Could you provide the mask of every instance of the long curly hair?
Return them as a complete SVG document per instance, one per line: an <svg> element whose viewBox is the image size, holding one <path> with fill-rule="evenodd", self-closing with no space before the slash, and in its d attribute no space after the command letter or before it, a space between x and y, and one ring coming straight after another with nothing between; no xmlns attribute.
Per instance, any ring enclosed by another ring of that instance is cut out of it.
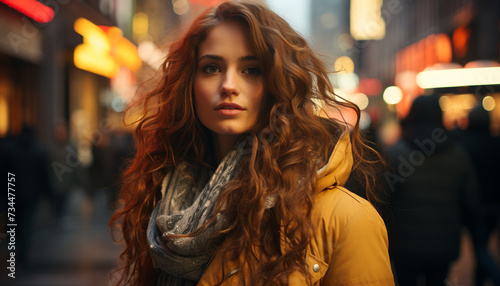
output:
<svg viewBox="0 0 500 286"><path fill-rule="evenodd" d="M285 21L263 5L252 3L226 2L208 10L196 19L182 38L172 44L160 71L161 77L155 88L141 95L140 100L142 117L138 121L135 133L137 140L137 152L122 177L121 198L123 205L110 219L110 227L121 223L121 230L126 247L120 256L123 263L119 284L136 285L153 285L157 278L148 249L146 231L151 212L160 197L159 190L163 176L185 160L201 164L210 148L210 134L197 118L193 102L193 83L196 70L198 48L214 27L226 21L236 21L244 26L251 49L264 64L263 73L269 103L254 129L250 133L251 147L238 174L219 196L215 213L223 213L230 222L229 228L223 231L227 241L222 249L225 261L238 258L243 253L249 268L238 273L251 285L285 284L291 271L301 271L307 275L304 263L305 252L312 232L311 213L314 203L317 170L325 164L341 132L346 129L346 122L318 117L318 111L324 106L353 109L359 119L360 112L357 106L347 101L337 99L328 77L327 69L301 36ZM353 171L365 181L367 199L377 202L377 196L370 187L374 181L374 162L364 159L366 153L375 152L362 141L358 121L351 127L354 162ZM265 198L271 196L276 199L274 207L265 209ZM280 246L280 234L286 238L288 251L282 253ZM254 245L260 245L258 254Z"/></svg>

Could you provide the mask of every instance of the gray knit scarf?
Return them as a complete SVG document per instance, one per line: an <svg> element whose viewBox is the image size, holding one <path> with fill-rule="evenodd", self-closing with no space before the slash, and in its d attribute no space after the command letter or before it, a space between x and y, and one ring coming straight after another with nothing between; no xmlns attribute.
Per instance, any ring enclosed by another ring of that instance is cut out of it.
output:
<svg viewBox="0 0 500 286"><path fill-rule="evenodd" d="M197 236L168 240L164 239L165 236L173 234L189 234L213 217L213 212L218 196L235 174L236 170L248 147L248 141L244 140L226 155L212 175L208 167L183 162L174 170L166 175L162 184L162 198L153 210L148 226L147 235L154 267L161 272L157 285L179 286L190 285L196 285L215 253L215 248L221 239L214 238L213 234L220 230L227 228L228 224L224 216L218 214L214 222L204 231Z"/></svg>

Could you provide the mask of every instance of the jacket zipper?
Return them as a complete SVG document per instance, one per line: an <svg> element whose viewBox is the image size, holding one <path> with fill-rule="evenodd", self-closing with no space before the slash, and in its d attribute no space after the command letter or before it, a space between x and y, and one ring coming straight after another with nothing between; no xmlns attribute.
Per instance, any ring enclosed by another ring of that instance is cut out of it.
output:
<svg viewBox="0 0 500 286"><path fill-rule="evenodd" d="M224 280L225 280L239 271L239 268L236 268L232 270L227 274L225 275Z"/></svg>
<svg viewBox="0 0 500 286"><path fill-rule="evenodd" d="M210 265L214 258L216 254L215 252L211 257L206 266L202 274L202 276L204 275Z"/></svg>

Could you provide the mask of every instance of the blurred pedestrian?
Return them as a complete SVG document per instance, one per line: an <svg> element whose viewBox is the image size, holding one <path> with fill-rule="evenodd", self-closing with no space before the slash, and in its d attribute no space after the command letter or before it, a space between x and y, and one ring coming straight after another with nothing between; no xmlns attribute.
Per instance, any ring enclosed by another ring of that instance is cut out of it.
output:
<svg viewBox="0 0 500 286"><path fill-rule="evenodd" d="M91 163L87 167L87 172L89 177L87 189L87 193L89 200L92 204L94 218L104 217L108 218L105 214L109 209L109 202L114 182L116 151L117 153L116 146L112 146L111 135L107 133L101 133L95 136L91 147L92 157Z"/></svg>
<svg viewBox="0 0 500 286"><path fill-rule="evenodd" d="M386 173L387 182L392 195L393 216L389 225L390 251L398 284L402 286L423 285L416 283L422 278L426 285L447 285L446 280L450 265L458 257L461 238L462 226L472 220L478 207L477 183L472 165L465 150L452 141L442 122L442 112L440 108L438 95L416 97L407 116L401 123L403 137L386 151L394 173Z"/></svg>
<svg viewBox="0 0 500 286"><path fill-rule="evenodd" d="M481 203L476 219L473 220L470 229L471 237L474 245L476 260L475 286L483 286L489 277L496 286L500 286L500 270L499 266L492 256L490 252L488 243L499 222L500 210L500 186L498 183L498 176L500 173L500 139L491 135L490 130L490 120L489 113L480 105L469 113L469 123L462 140L469 154L475 170L478 180L479 192L481 196Z"/></svg>
<svg viewBox="0 0 500 286"><path fill-rule="evenodd" d="M52 191L50 196L56 222L60 225L64 220L68 214L67 207L69 203L69 199L72 192L82 186L82 168L78 162L76 147L69 139L68 129L65 123L59 121L54 128L54 143L50 145L49 151L51 162L51 167Z"/></svg>
<svg viewBox="0 0 500 286"><path fill-rule="evenodd" d="M21 134L8 142L4 146L4 165L7 171L15 175L15 216L15 223L17 224L15 238L15 244L16 261L21 265L28 263L31 243L35 219L35 215L39 201L43 197L48 197L51 189L49 160L47 150L36 140L33 128L25 124L22 129Z"/></svg>
<svg viewBox="0 0 500 286"><path fill-rule="evenodd" d="M131 133L124 130L119 130L111 133L111 144L115 154L112 165L112 184L110 187L110 195L108 207L112 210L115 210L118 197L119 190L120 184L119 185L120 176L123 172L127 164L133 156L135 152L135 144L134 139Z"/></svg>
<svg viewBox="0 0 500 286"><path fill-rule="evenodd" d="M344 121L318 117L318 102L359 112L356 104L336 100L324 65L309 47L304 39L281 18L266 7L251 1L244 2L228 1L208 10L195 20L185 35L172 45L161 70L161 80L156 88L141 96L144 110L137 127L137 153L125 174L122 195L125 206L115 214L111 222L122 221L122 234L128 246L121 255L125 265L121 282L127 285L394 285L388 254L387 235L384 223L374 207L366 200L343 187L352 169L371 179L373 165L363 156L367 151L359 133L359 123L354 124L352 138ZM367 188L367 199L376 199L372 188Z"/></svg>

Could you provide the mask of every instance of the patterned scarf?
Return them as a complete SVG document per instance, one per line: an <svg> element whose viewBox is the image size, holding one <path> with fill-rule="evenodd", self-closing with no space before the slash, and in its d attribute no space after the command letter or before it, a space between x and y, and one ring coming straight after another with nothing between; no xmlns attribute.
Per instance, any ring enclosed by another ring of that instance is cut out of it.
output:
<svg viewBox="0 0 500 286"><path fill-rule="evenodd" d="M212 175L208 167L190 164L186 162L181 163L176 169L166 175L162 184L162 198L153 211L148 225L147 236L154 267L160 271L160 277L157 284L162 286L195 285L202 275L214 255L217 244L221 242L221 238L217 239L212 235L220 230L227 228L228 224L224 216L218 214L214 222L207 229L195 236L169 240L162 239L167 235L176 234L189 234L212 218L215 205L220 193L234 176L241 160L248 151L248 141L244 140L234 149L226 155Z"/></svg>

